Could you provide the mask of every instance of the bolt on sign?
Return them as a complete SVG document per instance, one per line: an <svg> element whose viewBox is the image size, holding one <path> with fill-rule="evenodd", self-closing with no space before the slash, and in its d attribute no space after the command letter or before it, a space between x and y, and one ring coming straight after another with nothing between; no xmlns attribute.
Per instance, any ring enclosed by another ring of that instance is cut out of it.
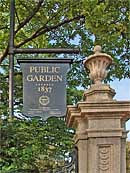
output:
<svg viewBox="0 0 130 173"><path fill-rule="evenodd" d="M19 59L17 60L21 67L23 75L23 114L29 117L40 117L44 120L45 120L50 117L57 116L55 117L60 117L65 116L66 112L66 76L67 72L69 69L72 62L72 59Z"/></svg>

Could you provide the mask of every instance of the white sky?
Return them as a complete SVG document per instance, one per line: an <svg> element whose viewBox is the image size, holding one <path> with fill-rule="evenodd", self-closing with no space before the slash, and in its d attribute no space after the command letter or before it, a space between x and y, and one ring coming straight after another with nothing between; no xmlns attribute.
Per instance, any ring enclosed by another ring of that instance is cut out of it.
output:
<svg viewBox="0 0 130 173"><path fill-rule="evenodd" d="M130 80L128 79L124 79L120 81L118 80L114 80L114 81L110 83L111 88L115 89L116 93L115 97L114 98L119 101L119 100L123 100L127 101L128 99L130 102ZM127 120L126 126L126 130L129 130L130 131L130 119L128 122ZM126 139L130 141L130 132L129 132L127 136L129 137Z"/></svg>

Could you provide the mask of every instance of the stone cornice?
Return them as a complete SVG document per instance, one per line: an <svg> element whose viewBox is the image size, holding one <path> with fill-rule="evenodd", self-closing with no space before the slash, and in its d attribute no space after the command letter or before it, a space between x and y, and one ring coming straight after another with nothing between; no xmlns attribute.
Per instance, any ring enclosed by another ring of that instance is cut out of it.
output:
<svg viewBox="0 0 130 173"><path fill-rule="evenodd" d="M76 124L77 119L83 118L84 117L89 118L96 117L100 118L98 117L111 117L115 118L117 117L123 119L123 118L127 120L129 117L130 119L130 101L108 101L104 102L78 102L77 105L73 106L68 106L67 109L67 115L66 120L67 124L69 127L77 125Z"/></svg>

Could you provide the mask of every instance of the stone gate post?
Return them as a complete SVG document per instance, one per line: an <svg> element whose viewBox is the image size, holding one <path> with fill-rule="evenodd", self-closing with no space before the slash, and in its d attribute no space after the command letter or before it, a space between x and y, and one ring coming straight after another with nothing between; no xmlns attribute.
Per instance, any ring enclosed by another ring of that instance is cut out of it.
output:
<svg viewBox="0 0 130 173"><path fill-rule="evenodd" d="M101 83L107 74L106 69L113 61L111 56L101 52L101 47L97 45L94 49L94 55L89 56L84 62L84 66L90 70L90 79L94 82L89 89L84 92L84 101L79 102L74 106L68 106L67 111L67 117L66 121L68 126L76 128L76 133L74 138L76 147L78 148L78 166L79 168L78 173L126 173L126 141L127 133L125 129L125 123L130 117L130 101L117 101L113 99L115 92L109 85Z"/></svg>

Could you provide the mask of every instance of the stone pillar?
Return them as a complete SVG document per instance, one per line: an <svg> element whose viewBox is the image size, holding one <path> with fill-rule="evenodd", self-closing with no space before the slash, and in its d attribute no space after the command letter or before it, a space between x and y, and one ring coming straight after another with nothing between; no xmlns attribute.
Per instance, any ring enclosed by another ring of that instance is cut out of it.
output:
<svg viewBox="0 0 130 173"><path fill-rule="evenodd" d="M90 71L90 78L94 83L88 90L84 92L84 96L85 100L80 102L78 102L76 106L68 106L67 111L67 117L66 122L69 127L74 127L76 130L75 138L74 138L76 146L78 147L78 159L79 173L126 173L126 147L125 149L126 141L126 136L125 123L128 118L130 118L130 101L119 101L113 100L114 94L115 96L115 92L109 85L101 83L107 74L106 69L112 62L112 57L104 53L101 53L101 46L96 46L94 50L94 55L89 56L84 62L85 68L88 68Z"/></svg>

